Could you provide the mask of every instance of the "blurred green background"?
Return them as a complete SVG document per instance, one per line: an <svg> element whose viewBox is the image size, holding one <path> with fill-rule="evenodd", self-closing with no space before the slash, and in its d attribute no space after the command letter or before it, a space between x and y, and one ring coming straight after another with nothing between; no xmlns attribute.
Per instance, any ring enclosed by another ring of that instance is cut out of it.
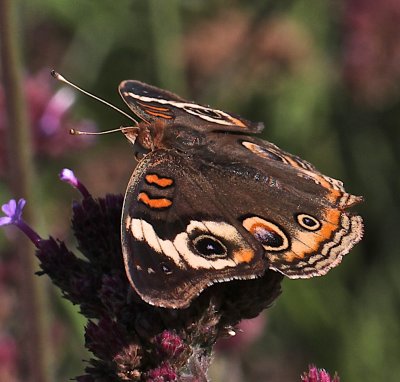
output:
<svg viewBox="0 0 400 382"><path fill-rule="evenodd" d="M325 174L343 180L348 191L365 197L365 202L356 208L365 219L365 237L337 268L324 277L305 281L284 281L282 295L263 318L262 331L251 341L218 350L213 371L215 381L298 381L309 363L338 372L344 382L397 381L400 375L400 298L399 257L400 180L398 167L400 156L400 2L396 0L349 0L327 1L296 0L274 1L133 0L102 1L32 0L18 3L18 38L21 45L23 73L34 139L35 175L33 200L39 234L50 234L68 242L72 240L69 224L71 201L79 195L56 178L62 167L72 168L93 194L99 196L109 192L123 193L135 163L131 149L120 133L96 139L68 137L67 132L70 127L104 130L129 125L129 120L101 104L79 94L59 93L63 85L50 78L48 72L53 67L78 85L124 109L116 88L124 79L137 79L175 92L189 99L266 123L263 138L313 163ZM74 308L60 298L58 291L43 277L38 280L45 291L45 330L48 334L52 380L63 381L82 373L84 365L81 360L88 357L83 348L83 321ZM21 334L25 320L18 302L18 284L13 277L12 239L18 237L14 230L6 230L7 236L0 234L1 265L0 280L0 345L2 361L0 381L28 381L24 356L18 351L26 339ZM0 126L0 184L1 202L12 196L7 177L5 121ZM42 119L44 115L58 119L57 131ZM4 100L2 96L0 108L4 118Z"/></svg>

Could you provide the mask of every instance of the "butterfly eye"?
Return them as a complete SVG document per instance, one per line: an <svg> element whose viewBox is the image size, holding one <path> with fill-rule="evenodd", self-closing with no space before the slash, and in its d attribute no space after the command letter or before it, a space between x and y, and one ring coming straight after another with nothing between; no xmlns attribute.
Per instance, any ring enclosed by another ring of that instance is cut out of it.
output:
<svg viewBox="0 0 400 382"><path fill-rule="evenodd" d="M209 258L221 257L225 257L227 253L227 249L223 243L219 240L213 236L209 235L200 235L193 240L194 247L198 253L202 256Z"/></svg>
<svg viewBox="0 0 400 382"><path fill-rule="evenodd" d="M314 231L319 229L321 227L321 223L314 217L310 215L301 213L301 214L296 215L295 217L298 223L304 228L310 231Z"/></svg>

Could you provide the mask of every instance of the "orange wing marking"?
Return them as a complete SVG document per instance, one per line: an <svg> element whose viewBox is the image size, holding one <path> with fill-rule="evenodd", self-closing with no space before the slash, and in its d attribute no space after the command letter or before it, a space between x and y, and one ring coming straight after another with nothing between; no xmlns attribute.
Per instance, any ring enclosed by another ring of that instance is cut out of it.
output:
<svg viewBox="0 0 400 382"><path fill-rule="evenodd" d="M169 207L172 205L172 201L166 198L150 198L145 192L141 192L138 196L137 200L143 203L151 208L160 209Z"/></svg>
<svg viewBox="0 0 400 382"><path fill-rule="evenodd" d="M243 123L243 122L238 119L231 116L229 116L229 118L233 123L234 125L244 128L248 127Z"/></svg>
<svg viewBox="0 0 400 382"><path fill-rule="evenodd" d="M160 177L156 174L148 174L150 175L146 175L145 180L150 184L154 184L160 187L165 188L171 186L173 183L173 179Z"/></svg>
<svg viewBox="0 0 400 382"><path fill-rule="evenodd" d="M246 249L243 249L233 252L234 258L235 261L239 263L249 263L253 260L254 256L254 252L251 250Z"/></svg>
<svg viewBox="0 0 400 382"><path fill-rule="evenodd" d="M170 119L174 118L172 116L160 113L154 112L148 109L143 108L144 111L148 114L153 116L162 118L166 119Z"/></svg>

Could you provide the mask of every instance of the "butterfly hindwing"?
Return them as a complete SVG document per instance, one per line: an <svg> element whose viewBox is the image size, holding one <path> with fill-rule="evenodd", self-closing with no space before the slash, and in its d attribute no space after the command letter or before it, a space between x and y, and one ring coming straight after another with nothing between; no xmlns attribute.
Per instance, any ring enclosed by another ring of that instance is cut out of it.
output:
<svg viewBox="0 0 400 382"><path fill-rule="evenodd" d="M352 213L348 209L363 199L346 193L341 182L321 174L309 163L293 155L287 153L270 143L253 137L221 134L217 137L208 134L209 144L198 154L208 166L203 166L203 174L213 181L216 196L219 200L220 205L232 215L262 244L270 267L292 278L307 278L327 273L330 269L339 264L343 256L362 238L363 224L360 216Z"/></svg>

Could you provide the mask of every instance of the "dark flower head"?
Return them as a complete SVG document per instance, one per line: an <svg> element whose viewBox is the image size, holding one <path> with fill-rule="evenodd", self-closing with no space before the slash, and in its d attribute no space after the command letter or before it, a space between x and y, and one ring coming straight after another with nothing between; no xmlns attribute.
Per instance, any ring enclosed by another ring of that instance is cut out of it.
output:
<svg viewBox="0 0 400 382"><path fill-rule="evenodd" d="M178 380L178 376L175 370L167 363L163 363L158 367L149 371L147 374L147 378L144 380L147 382L171 382L176 381Z"/></svg>
<svg viewBox="0 0 400 382"><path fill-rule="evenodd" d="M184 343L180 337L174 332L166 330L159 334L156 338L156 342L161 352L165 355L169 357L173 357L177 356L183 352L184 348Z"/></svg>

